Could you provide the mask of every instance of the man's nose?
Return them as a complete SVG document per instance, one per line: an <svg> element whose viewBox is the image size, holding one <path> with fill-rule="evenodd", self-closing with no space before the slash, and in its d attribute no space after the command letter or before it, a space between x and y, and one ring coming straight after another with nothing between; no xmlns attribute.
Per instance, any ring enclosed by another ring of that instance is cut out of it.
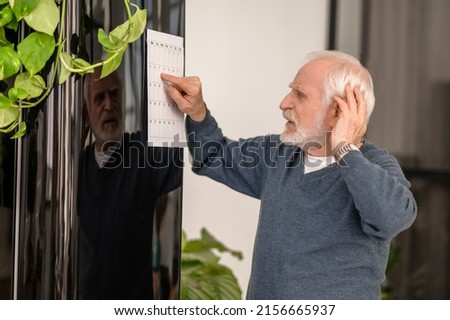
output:
<svg viewBox="0 0 450 320"><path fill-rule="evenodd" d="M292 102L290 98L290 94L289 94L284 97L284 98L281 102L279 106L280 109L282 110L291 109L292 107Z"/></svg>
<svg viewBox="0 0 450 320"><path fill-rule="evenodd" d="M104 110L109 111L111 111L114 107L114 103L109 94L107 94L105 95L104 104Z"/></svg>

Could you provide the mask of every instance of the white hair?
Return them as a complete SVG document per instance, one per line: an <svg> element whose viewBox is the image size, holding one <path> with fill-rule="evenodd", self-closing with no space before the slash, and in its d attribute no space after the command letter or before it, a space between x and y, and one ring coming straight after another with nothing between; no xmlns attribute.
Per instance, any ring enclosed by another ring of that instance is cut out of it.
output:
<svg viewBox="0 0 450 320"><path fill-rule="evenodd" d="M321 112L325 112L332 104L334 95L343 98L346 96L345 91L345 87L348 83L352 88L358 86L367 104L367 122L368 122L375 105L375 101L372 77L367 69L361 65L360 61L351 55L338 51L317 51L309 53L304 60L303 65L316 60L328 60L332 62L332 65L327 75L324 80L323 89L323 93L321 105Z"/></svg>

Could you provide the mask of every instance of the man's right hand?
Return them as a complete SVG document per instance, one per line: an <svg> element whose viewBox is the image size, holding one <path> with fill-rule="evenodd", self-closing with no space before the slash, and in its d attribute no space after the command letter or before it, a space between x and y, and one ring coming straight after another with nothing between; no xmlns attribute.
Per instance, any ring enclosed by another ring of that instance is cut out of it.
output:
<svg viewBox="0 0 450 320"><path fill-rule="evenodd" d="M199 77L179 77L162 73L161 75L161 79L169 83L166 87L166 92L174 101L182 112L187 114L191 119L197 122L204 120L206 113L206 105L203 101L201 83Z"/></svg>

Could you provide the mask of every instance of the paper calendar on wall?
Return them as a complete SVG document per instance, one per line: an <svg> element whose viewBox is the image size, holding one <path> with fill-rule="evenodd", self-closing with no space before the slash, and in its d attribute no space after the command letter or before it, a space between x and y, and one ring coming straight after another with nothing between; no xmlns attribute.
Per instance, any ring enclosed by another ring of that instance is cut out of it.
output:
<svg viewBox="0 0 450 320"><path fill-rule="evenodd" d="M184 114L178 108L165 92L165 85L159 74L164 73L179 76L184 76L184 53L183 38L169 34L150 30L146 30L147 54L147 143L152 146L179 147L181 143L186 141L184 127Z"/></svg>

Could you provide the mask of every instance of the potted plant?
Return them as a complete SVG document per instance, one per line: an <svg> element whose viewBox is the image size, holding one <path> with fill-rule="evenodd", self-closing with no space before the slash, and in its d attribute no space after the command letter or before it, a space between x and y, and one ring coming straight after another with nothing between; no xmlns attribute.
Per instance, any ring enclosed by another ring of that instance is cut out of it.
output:
<svg viewBox="0 0 450 320"><path fill-rule="evenodd" d="M242 253L238 251L230 249L214 237L204 228L201 229L201 238L188 240L184 231L182 237L180 297L183 300L234 300L242 298L242 292L238 282L235 276L230 268L219 263L220 257L217 252L224 253L228 253L240 260L243 258Z"/></svg>

